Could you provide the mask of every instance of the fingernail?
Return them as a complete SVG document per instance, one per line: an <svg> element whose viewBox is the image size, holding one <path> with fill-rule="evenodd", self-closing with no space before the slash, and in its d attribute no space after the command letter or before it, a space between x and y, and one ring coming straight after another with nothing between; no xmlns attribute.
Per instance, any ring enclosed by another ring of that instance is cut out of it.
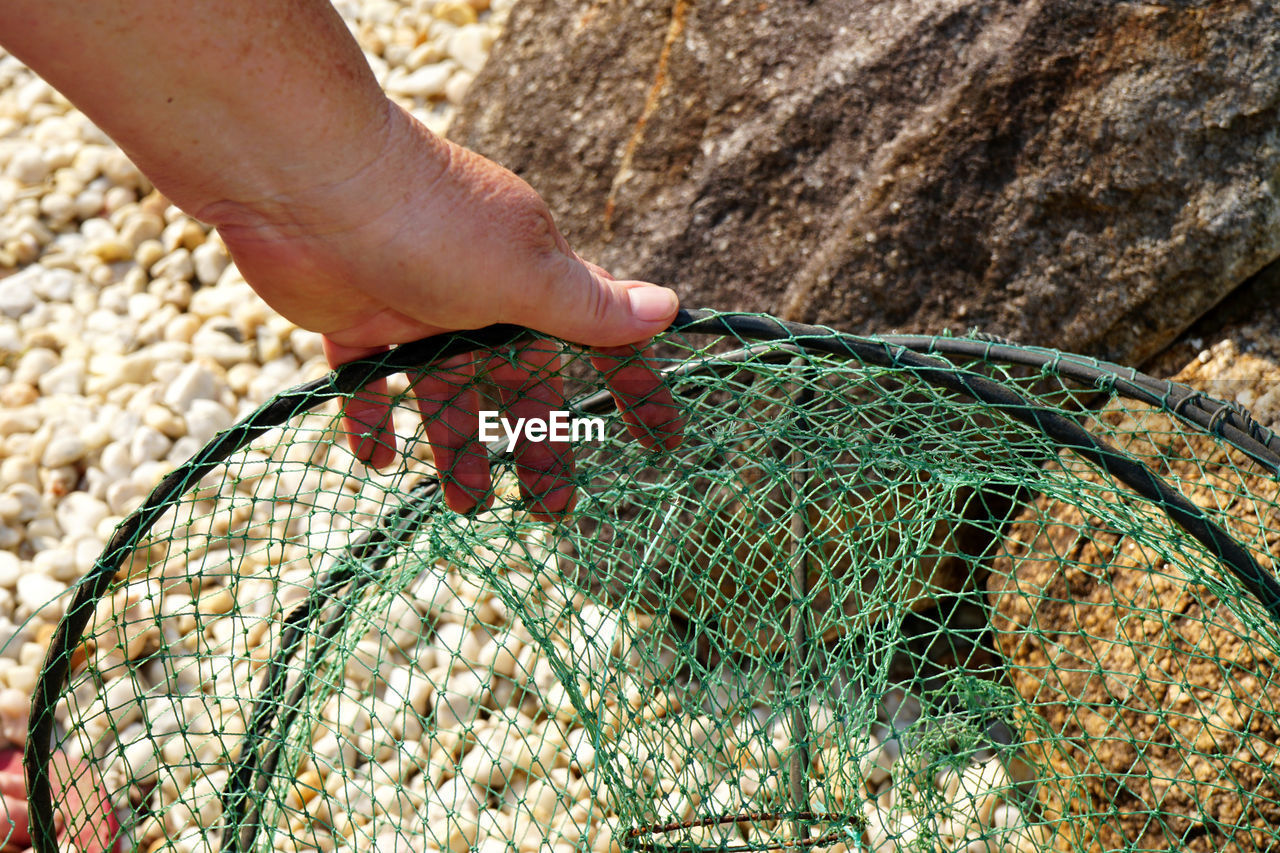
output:
<svg viewBox="0 0 1280 853"><path fill-rule="evenodd" d="M645 287L634 287L627 291L632 315L641 321L654 322L669 318L678 309L678 298L672 290L658 286L649 286Z"/></svg>

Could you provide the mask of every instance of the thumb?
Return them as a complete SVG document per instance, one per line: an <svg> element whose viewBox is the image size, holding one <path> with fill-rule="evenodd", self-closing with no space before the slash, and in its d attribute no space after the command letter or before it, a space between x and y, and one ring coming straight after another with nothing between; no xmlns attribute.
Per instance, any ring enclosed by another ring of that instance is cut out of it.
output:
<svg viewBox="0 0 1280 853"><path fill-rule="evenodd" d="M567 269L553 278L539 300L528 304L523 317L513 317L512 321L578 344L594 347L618 346L643 342L668 327L674 319L679 306L679 299L672 289L641 281L615 280L604 270L573 257L565 258Z"/></svg>

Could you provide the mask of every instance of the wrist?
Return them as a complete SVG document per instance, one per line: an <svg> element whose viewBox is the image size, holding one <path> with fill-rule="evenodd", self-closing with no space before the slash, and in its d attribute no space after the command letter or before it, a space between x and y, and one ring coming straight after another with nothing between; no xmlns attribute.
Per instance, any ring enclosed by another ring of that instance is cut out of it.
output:
<svg viewBox="0 0 1280 853"><path fill-rule="evenodd" d="M322 237L366 227L386 217L391 207L398 202L410 175L431 180L448 167L448 144L435 137L391 101L382 96L378 112L362 125L344 133L326 134L278 161L259 156L249 174L220 189L191 209L192 215L226 233L238 230L270 231L273 238Z"/></svg>

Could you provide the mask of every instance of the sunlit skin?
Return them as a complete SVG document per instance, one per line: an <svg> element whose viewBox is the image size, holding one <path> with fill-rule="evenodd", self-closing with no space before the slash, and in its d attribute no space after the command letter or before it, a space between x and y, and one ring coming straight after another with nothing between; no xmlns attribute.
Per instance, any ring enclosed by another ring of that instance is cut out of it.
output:
<svg viewBox="0 0 1280 853"><path fill-rule="evenodd" d="M0 0L0 43L56 87L116 141L169 200L217 229L246 280L272 307L300 326L321 333L329 362L335 366L430 334L503 322L520 324L590 348L593 362L618 400L632 434L649 448L672 448L681 441L682 420L668 391L644 362L619 366L673 320L678 304L673 291L643 282L618 280L577 256L557 230L546 206L531 186L501 166L435 136L385 97L340 17L326 0ZM439 470L446 473L445 500L456 511L472 511L491 489L490 474L477 433L477 395L466 392L447 406L467 377L462 360L411 379ZM493 353L491 379L505 390L514 417L545 419L564 399L557 358L544 347L526 348L515 362ZM522 492L534 517L555 521L573 506L571 453L564 444L524 442L514 452ZM375 468L393 463L397 452L378 385L346 406L346 425L356 455ZM25 807L14 784L0 777L10 814Z"/></svg>

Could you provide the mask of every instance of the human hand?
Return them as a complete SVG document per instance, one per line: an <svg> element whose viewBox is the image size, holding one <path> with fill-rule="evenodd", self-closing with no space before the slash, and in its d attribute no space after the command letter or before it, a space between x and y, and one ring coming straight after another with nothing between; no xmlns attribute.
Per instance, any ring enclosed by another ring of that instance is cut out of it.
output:
<svg viewBox="0 0 1280 853"><path fill-rule="evenodd" d="M680 442L683 422L671 396L654 371L640 360L624 365L640 344L672 322L678 303L672 291L642 282L614 280L607 272L577 257L556 229L546 205L523 180L492 162L434 136L408 115L389 103L387 119L378 136L381 150L354 174L252 205L217 203L195 213L216 226L245 279L278 311L301 326L323 333L328 362L334 366L387 351L388 346L447 331L511 322L593 348L592 362L603 374L632 435L648 447L671 449ZM474 357L461 356L410 377L449 506L463 513L492 500L488 456L479 438ZM511 418L546 418L565 403L558 351L545 341L521 347L514 359L493 352L486 363L488 378L504 392ZM512 450L521 490L535 518L557 519L572 506L572 454L567 442L524 442ZM344 426L357 457L376 468L392 463L396 450L384 380L370 385L346 404Z"/></svg>
<svg viewBox="0 0 1280 853"><path fill-rule="evenodd" d="M164 0L97 0L87 15L84 3L0 0L0 18L20 25L0 29L6 47L66 95L117 142L172 203L217 227L246 280L282 315L325 336L328 359L335 365L431 334L507 321L590 347L634 434L649 446L673 447L679 440L680 416L652 370L635 364L619 369L620 347L644 341L670 323L678 307L674 293L640 282L619 282L578 258L558 232L544 203L526 183L493 163L435 137L387 99L341 17L327 0L266 4L253 0L182 4ZM412 379L451 508L471 510L489 489L489 471L476 435L474 394L445 404L466 373L459 362ZM550 442L515 448L520 484L536 516L552 519L571 506L569 447ZM515 397L512 415L541 417L564 398L555 358L539 347L526 347L515 362L495 362L495 379ZM377 383L346 406L347 424L359 457L378 467L394 458L394 443Z"/></svg>
<svg viewBox="0 0 1280 853"><path fill-rule="evenodd" d="M49 777L58 840L79 853L115 853L119 848L119 823L99 775L89 761L73 761L63 752L55 751L50 758ZM2 851L28 851L31 842L29 814L21 750L10 747L0 749L0 790L4 812L0 816L0 841L8 837Z"/></svg>

